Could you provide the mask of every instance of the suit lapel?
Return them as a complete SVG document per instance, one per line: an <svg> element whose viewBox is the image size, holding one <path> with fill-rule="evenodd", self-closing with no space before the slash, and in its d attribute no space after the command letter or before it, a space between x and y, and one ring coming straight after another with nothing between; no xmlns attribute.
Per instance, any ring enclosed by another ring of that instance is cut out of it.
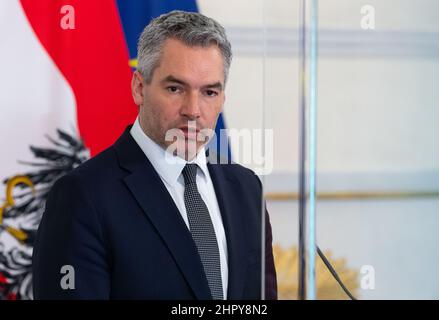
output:
<svg viewBox="0 0 439 320"><path fill-rule="evenodd" d="M223 167L228 165L208 164L209 171L215 189L216 195L220 209L226 234L228 251L228 265L229 273L228 290L227 299L242 299L245 277L247 266L247 247L245 241L246 237L245 232L244 222L240 213L239 201L236 197L237 192L235 190L237 183L225 176Z"/></svg>
<svg viewBox="0 0 439 320"><path fill-rule="evenodd" d="M211 299L210 291L203 269L200 259L194 259L198 254L194 241L172 198L158 175L152 165L131 136L128 127L125 132L117 142L115 146L118 156L120 165L131 172L124 180L127 186L159 234L166 244L185 278L192 289L197 299Z"/></svg>

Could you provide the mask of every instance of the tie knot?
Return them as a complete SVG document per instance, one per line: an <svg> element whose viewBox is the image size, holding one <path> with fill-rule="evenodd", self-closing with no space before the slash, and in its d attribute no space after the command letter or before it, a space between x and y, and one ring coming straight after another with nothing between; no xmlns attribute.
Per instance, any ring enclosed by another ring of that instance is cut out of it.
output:
<svg viewBox="0 0 439 320"><path fill-rule="evenodd" d="M196 164L186 164L186 165L183 170L183 176L185 181L185 185L194 184L196 184L196 177L198 165Z"/></svg>

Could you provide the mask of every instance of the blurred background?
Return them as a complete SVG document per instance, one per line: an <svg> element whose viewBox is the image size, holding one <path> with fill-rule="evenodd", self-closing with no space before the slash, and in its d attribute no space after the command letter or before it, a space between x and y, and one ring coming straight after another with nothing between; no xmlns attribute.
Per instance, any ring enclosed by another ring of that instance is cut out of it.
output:
<svg viewBox="0 0 439 320"><path fill-rule="evenodd" d="M113 143L127 125L133 121L137 112L130 95L131 74L136 62L136 41L142 29L152 17L174 9L198 11L217 20L225 27L233 49L234 57L226 90L227 99L217 129L267 130L264 156L271 170L261 175L273 229L280 299L297 299L297 284L299 132L299 60L300 0L165 0L47 1L9 0L0 2L0 145L1 149L0 172L0 299L31 299L31 262L32 242L44 205L45 196L54 180ZM346 284L358 299L439 299L439 280L436 271L439 267L439 180L439 92L436 88L439 78L439 3L434 0L330 0L319 2L318 17L317 162L317 243L326 254ZM317 264L317 298L322 299L348 299L318 259ZM230 140L231 159L257 171L261 168L255 156L245 157L240 145Z"/></svg>

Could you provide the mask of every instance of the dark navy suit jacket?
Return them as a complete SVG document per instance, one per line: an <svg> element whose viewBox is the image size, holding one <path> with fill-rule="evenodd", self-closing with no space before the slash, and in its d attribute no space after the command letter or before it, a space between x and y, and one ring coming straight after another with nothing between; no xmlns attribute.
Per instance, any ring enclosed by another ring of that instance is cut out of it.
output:
<svg viewBox="0 0 439 320"><path fill-rule="evenodd" d="M211 295L196 246L186 225L165 186L147 158L131 136L128 128L113 146L83 164L57 181L49 194L42 220L36 238L33 255L33 289L35 299L211 299ZM229 278L227 299L261 299L261 183L253 172L237 164L208 164L223 220L227 241ZM277 299L277 285L272 250L272 234L267 212L266 217L266 271L265 290L267 299ZM67 275L74 276L74 289L62 289L61 281ZM61 268L65 265L73 266L74 272L61 273Z"/></svg>

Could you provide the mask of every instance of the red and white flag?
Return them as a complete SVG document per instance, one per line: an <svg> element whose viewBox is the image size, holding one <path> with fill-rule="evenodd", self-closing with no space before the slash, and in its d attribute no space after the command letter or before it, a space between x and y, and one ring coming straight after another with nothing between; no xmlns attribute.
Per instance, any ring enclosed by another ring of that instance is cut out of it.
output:
<svg viewBox="0 0 439 320"><path fill-rule="evenodd" d="M128 52L115 0L90 1L72 0L0 0L0 145L1 149L0 166L0 223L0 299L23 299L32 298L31 287L31 261L32 243L43 209L44 199L51 184L58 177L85 160L84 151L88 150L92 156L111 145L123 131L127 123L132 123L137 113L137 109L132 100L130 90L131 71Z"/></svg>

